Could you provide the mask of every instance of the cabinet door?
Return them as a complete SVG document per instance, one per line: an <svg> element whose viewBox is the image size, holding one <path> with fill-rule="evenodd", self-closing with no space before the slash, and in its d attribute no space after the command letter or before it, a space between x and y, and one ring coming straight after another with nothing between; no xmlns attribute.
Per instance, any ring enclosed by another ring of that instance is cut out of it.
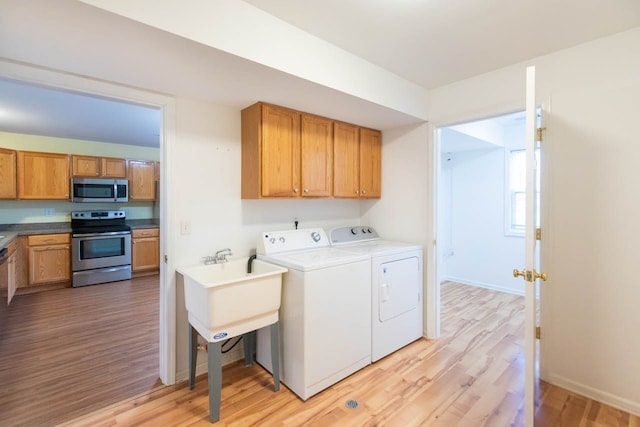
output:
<svg viewBox="0 0 640 427"><path fill-rule="evenodd" d="M155 200L155 161L129 160L128 165L129 193L129 200Z"/></svg>
<svg viewBox="0 0 640 427"><path fill-rule="evenodd" d="M101 158L101 176L111 178L126 178L127 176L126 160L118 158Z"/></svg>
<svg viewBox="0 0 640 427"><path fill-rule="evenodd" d="M360 197L365 198L381 198L381 131L362 128L360 130Z"/></svg>
<svg viewBox="0 0 640 427"><path fill-rule="evenodd" d="M100 158L91 156L85 156L71 155L72 172L72 176L77 177L96 177L100 176Z"/></svg>
<svg viewBox="0 0 640 427"><path fill-rule="evenodd" d="M261 192L261 197L287 197L298 196L300 192L299 178L300 160L300 113L280 107L268 105L263 105L262 116L262 132L261 161L262 165Z"/></svg>
<svg viewBox="0 0 640 427"><path fill-rule="evenodd" d="M35 246L29 247L29 284L31 285L69 281L71 277L70 245L51 245L49 246Z"/></svg>
<svg viewBox="0 0 640 427"><path fill-rule="evenodd" d="M0 199L15 199L17 195L16 176L16 151L12 150L0 149Z"/></svg>
<svg viewBox="0 0 640 427"><path fill-rule="evenodd" d="M147 270L154 270L159 269L159 237L157 237L157 232L155 237L150 237L132 238L132 272Z"/></svg>
<svg viewBox="0 0 640 427"><path fill-rule="evenodd" d="M18 151L18 193L19 199L43 200L68 200L70 192L69 161L69 156L65 154L30 152Z"/></svg>
<svg viewBox="0 0 640 427"><path fill-rule="evenodd" d="M301 180L302 196L311 197L329 197L332 193L333 171L333 120L325 118L302 114L301 119Z"/></svg>
<svg viewBox="0 0 640 427"><path fill-rule="evenodd" d="M334 197L338 197L355 198L359 197L359 129L357 126L339 122L334 122L334 174L333 193Z"/></svg>

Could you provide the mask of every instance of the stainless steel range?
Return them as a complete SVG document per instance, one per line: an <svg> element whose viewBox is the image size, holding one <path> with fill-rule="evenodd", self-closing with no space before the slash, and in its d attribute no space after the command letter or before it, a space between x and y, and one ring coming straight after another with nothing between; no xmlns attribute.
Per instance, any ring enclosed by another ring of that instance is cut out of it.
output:
<svg viewBox="0 0 640 427"><path fill-rule="evenodd" d="M103 210L101 211L79 211L71 213L72 243L72 269L73 275L72 286L75 287L131 279L131 234L130 227L126 225L126 216L124 210Z"/></svg>

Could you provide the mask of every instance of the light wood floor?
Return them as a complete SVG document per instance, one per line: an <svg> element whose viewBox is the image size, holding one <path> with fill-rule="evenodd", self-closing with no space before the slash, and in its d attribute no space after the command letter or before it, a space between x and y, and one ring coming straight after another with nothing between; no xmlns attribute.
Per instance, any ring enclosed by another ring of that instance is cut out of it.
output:
<svg viewBox="0 0 640 427"><path fill-rule="evenodd" d="M9 307L0 306L0 426L26 425L31 426L54 425L151 390L160 385L158 377L158 316L159 278L155 275L132 280L77 288L65 288L25 295L16 296Z"/></svg>
<svg viewBox="0 0 640 427"><path fill-rule="evenodd" d="M304 402L284 387L277 393L272 392L272 377L258 365L248 368L239 362L224 368L220 426L454 426L523 426L523 298L452 283L442 285L443 337L436 341L420 340L368 367ZM205 376L200 376L193 392L183 383L171 387L157 386L151 391L138 392L137 396L109 405L95 403L96 397L91 392L75 393L81 404L75 407L73 399L55 399L46 404L46 410L38 409L42 403L16 410L10 408L27 404L28 399L5 402L4 377L0 377L3 390L0 396L0 425L54 425L66 419L69 426L143 425L154 426L208 426L208 399ZM639 418L541 382L536 422L537 426L640 426ZM51 418L34 420L31 411L49 412ZM345 404L349 398L359 401L359 409L348 409ZM8 423L3 417L6 410L13 411ZM82 406L89 408L104 407L90 414ZM4 361L0 360L0 375L4 375ZM128 382L136 383L138 375L133 375ZM79 412L86 414L74 418L69 415ZM148 381L145 386L150 389L155 381Z"/></svg>

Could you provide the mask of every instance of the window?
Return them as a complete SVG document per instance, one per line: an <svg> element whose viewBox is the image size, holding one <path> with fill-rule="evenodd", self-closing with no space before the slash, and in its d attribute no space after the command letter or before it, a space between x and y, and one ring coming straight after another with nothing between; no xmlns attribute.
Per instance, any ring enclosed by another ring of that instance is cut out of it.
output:
<svg viewBox="0 0 640 427"><path fill-rule="evenodd" d="M511 150L508 155L508 186L506 206L506 234L511 235L524 235L525 231L526 199L526 150L521 149ZM538 228L540 215L539 209L540 203L540 178L539 167L536 167L536 183L535 206L536 212L535 216L536 224ZM536 165L540 166L540 150L536 147L535 154Z"/></svg>

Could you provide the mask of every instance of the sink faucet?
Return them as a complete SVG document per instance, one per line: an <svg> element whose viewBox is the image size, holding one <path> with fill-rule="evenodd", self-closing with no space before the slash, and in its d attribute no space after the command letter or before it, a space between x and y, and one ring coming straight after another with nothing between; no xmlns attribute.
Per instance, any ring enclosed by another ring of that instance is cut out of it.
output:
<svg viewBox="0 0 640 427"><path fill-rule="evenodd" d="M233 254L230 248L226 248L216 252L214 256L207 256L203 257L204 264L207 265L223 263L228 261L227 257L233 255Z"/></svg>
<svg viewBox="0 0 640 427"><path fill-rule="evenodd" d="M220 250L215 253L215 261L216 263L227 262L227 258L228 256L232 256L233 254L230 248L226 248Z"/></svg>

